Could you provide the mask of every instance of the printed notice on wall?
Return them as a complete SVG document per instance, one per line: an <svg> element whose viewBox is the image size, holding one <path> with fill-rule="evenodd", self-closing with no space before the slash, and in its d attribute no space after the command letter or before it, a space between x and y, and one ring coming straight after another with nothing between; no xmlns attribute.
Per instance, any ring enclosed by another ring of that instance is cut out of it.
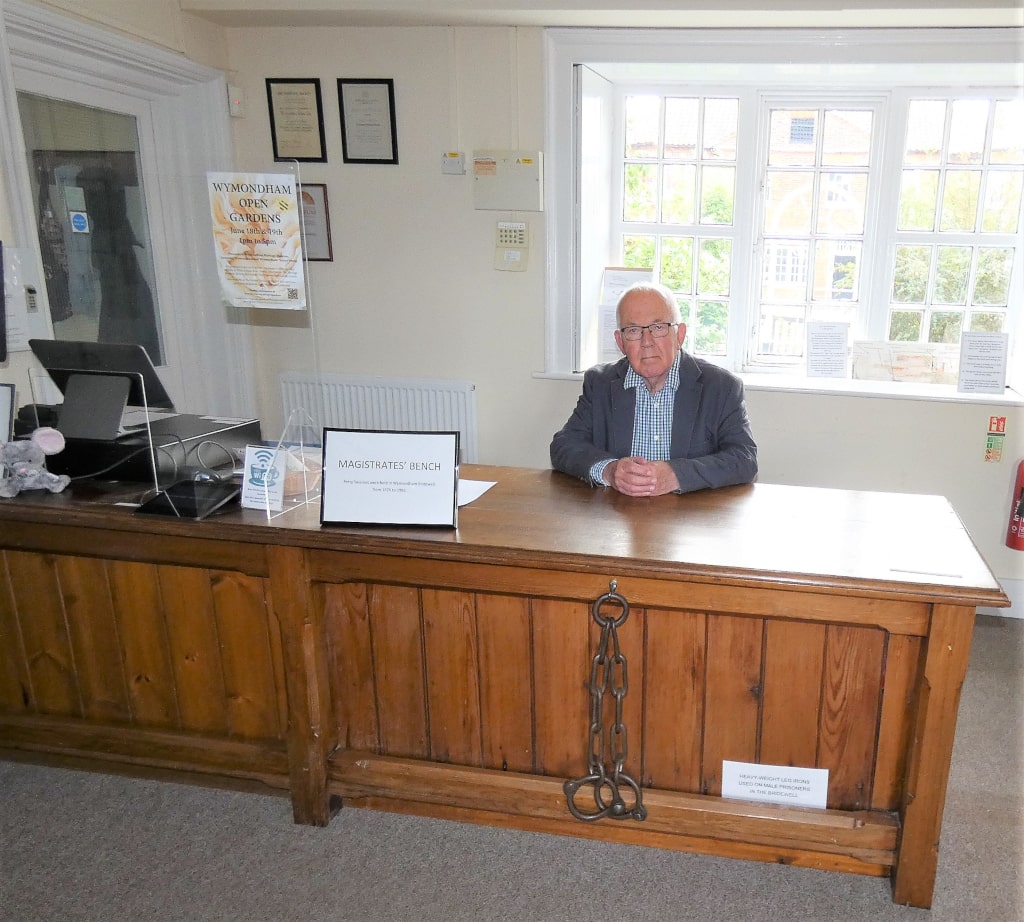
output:
<svg viewBox="0 0 1024 922"><path fill-rule="evenodd" d="M208 173L207 178L218 272L224 301L230 306L297 310L305 308L306 304L298 203L295 180L291 174Z"/></svg>
<svg viewBox="0 0 1024 922"><path fill-rule="evenodd" d="M961 345L958 387L958 392L993 393L1001 393L1005 392L1008 343L1008 333L963 332L961 338Z"/></svg>
<svg viewBox="0 0 1024 922"><path fill-rule="evenodd" d="M808 322L806 326L807 344L806 373L807 377L847 378L848 374L848 350L849 324L836 322Z"/></svg>
<svg viewBox="0 0 1024 922"><path fill-rule="evenodd" d="M723 760L722 767L722 797L824 808L827 800L828 769L820 769L747 763Z"/></svg>

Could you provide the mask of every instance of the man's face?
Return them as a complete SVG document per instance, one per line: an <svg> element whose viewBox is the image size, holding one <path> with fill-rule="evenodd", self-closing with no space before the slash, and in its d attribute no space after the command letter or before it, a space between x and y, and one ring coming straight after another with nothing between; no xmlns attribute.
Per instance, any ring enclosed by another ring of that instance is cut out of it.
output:
<svg viewBox="0 0 1024 922"><path fill-rule="evenodd" d="M686 327L681 323L670 329L667 335L659 338L653 336L649 330L644 330L639 340L627 341L617 329L615 333L616 342L621 351L626 355L633 370L645 380L650 390L654 392L660 388L685 339ZM639 291L628 294L621 304L618 319L620 328L631 326L645 327L656 322L673 323L673 314L660 295L652 291Z"/></svg>

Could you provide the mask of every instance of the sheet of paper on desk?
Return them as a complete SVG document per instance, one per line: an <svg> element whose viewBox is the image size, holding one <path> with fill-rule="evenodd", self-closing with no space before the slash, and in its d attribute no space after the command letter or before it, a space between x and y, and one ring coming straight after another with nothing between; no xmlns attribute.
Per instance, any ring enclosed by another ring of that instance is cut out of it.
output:
<svg viewBox="0 0 1024 922"><path fill-rule="evenodd" d="M494 486L497 482L476 481L460 479L458 480L457 495L457 502L460 507L473 502Z"/></svg>

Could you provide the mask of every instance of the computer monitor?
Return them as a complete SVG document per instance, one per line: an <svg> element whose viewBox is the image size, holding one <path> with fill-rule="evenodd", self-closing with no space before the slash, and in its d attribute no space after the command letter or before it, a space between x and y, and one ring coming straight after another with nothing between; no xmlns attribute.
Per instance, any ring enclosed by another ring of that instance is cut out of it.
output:
<svg viewBox="0 0 1024 922"><path fill-rule="evenodd" d="M136 344L30 339L30 348L62 394L66 394L67 382L72 375L84 374L126 377L129 381L128 406L174 409L173 402L164 387L144 347Z"/></svg>

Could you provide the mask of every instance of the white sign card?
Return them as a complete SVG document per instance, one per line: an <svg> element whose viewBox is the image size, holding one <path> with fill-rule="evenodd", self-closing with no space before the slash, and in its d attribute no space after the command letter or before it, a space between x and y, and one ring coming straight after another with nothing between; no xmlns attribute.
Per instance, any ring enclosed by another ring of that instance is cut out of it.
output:
<svg viewBox="0 0 1024 922"><path fill-rule="evenodd" d="M826 807L829 771L825 769L770 765L722 760L722 797L822 808Z"/></svg>
<svg viewBox="0 0 1024 922"><path fill-rule="evenodd" d="M246 449L243 474L241 501L242 507L278 511L283 509L283 496L288 452L283 450L279 451L266 447L248 445Z"/></svg>
<svg viewBox="0 0 1024 922"><path fill-rule="evenodd" d="M321 524L367 524L424 525L457 527L458 432L413 432L325 429L323 435L323 473L321 499Z"/></svg>
<svg viewBox="0 0 1024 922"><path fill-rule="evenodd" d="M806 377L847 378L849 364L848 349L849 324L837 322L807 322L806 327L807 342L806 361Z"/></svg>
<svg viewBox="0 0 1024 922"><path fill-rule="evenodd" d="M993 393L1001 393L1005 392L1008 345L1008 334L987 332L963 332L961 336L961 344L958 386L958 392Z"/></svg>

